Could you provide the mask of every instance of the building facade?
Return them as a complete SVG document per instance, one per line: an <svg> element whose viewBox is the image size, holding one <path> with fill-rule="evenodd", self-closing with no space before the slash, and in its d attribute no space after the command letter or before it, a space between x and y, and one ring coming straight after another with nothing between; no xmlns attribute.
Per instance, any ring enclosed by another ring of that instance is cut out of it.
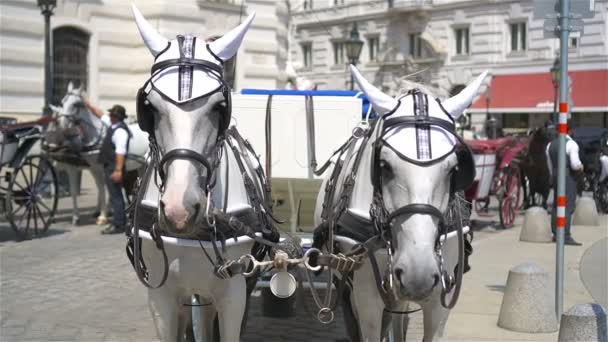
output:
<svg viewBox="0 0 608 342"><path fill-rule="evenodd" d="M106 108L116 103L124 104L130 114L134 114L136 92L148 77L153 59L143 42L132 17L130 6L131 1L115 0L60 0L51 18L53 49L54 85L53 104L57 105L65 93L69 81L83 84L92 102ZM256 18L236 58L235 89L244 87L273 88L282 87L285 82L284 72L287 55L287 35L288 7L286 1L262 0L154 0L133 0L136 5L151 24L155 26L161 34L170 39L178 34L192 34L205 39L223 34L235 26L252 11L256 10ZM3 0L0 5L0 116L18 117L23 120L41 115L44 100L44 22L35 0Z"/></svg>
<svg viewBox="0 0 608 342"><path fill-rule="evenodd" d="M357 66L368 79L388 93L394 95L403 90L405 79L430 85L441 98L455 93L484 70L490 70L492 74L482 92L486 95L477 100L469 110L471 123L479 129L490 113L506 127L516 131L542 125L552 114L554 93L549 71L559 50L559 40L544 38L543 19L535 18L532 0L343 0L302 0L290 8L293 12L291 58L298 63L297 72L318 84L319 89L344 89L351 86L344 43L355 24L364 44ZM595 8L594 18L584 19L584 33L573 33L570 38L569 69L572 82L573 125L608 125L608 1L596 0L590 2Z"/></svg>

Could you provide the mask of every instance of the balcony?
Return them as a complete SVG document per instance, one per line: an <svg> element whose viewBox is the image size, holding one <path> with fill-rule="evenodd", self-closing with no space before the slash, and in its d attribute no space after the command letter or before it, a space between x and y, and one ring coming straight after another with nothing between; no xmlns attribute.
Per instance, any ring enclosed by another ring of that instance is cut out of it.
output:
<svg viewBox="0 0 608 342"><path fill-rule="evenodd" d="M432 0L387 0L387 9L390 11L398 11L396 12L405 11L410 11L427 9L432 6Z"/></svg>
<svg viewBox="0 0 608 342"><path fill-rule="evenodd" d="M367 0L355 1L347 1L344 5L336 6L325 6L317 8L303 10L299 8L295 8L294 15L295 23L304 27L309 26L318 26L319 23L340 23L346 21L360 20L368 18L381 17L391 12L425 11L431 8L433 0Z"/></svg>

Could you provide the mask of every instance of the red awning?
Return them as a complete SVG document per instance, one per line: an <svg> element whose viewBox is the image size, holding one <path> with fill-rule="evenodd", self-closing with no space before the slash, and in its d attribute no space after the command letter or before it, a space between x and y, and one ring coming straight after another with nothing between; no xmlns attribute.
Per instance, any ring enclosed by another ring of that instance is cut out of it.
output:
<svg viewBox="0 0 608 342"><path fill-rule="evenodd" d="M548 113L553 111L554 89L549 72L533 74L495 75L492 79L490 86L490 100L487 104L485 95L480 96L467 111L470 113L485 113L488 104L490 113L533 113L537 112ZM573 112L608 112L608 70L588 70L584 71L570 71L569 75L572 81L572 90Z"/></svg>

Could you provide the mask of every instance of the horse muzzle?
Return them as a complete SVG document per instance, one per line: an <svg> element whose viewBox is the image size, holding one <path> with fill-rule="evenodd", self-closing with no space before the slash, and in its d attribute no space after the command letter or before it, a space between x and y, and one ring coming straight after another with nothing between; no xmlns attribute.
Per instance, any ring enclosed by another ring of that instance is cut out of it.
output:
<svg viewBox="0 0 608 342"><path fill-rule="evenodd" d="M440 275L438 269L435 267L425 271L410 269L409 270L396 264L394 269L395 285L398 286L398 295L404 299L419 302L429 297L437 286L440 286Z"/></svg>
<svg viewBox="0 0 608 342"><path fill-rule="evenodd" d="M201 205L198 202L190 207L186 207L182 205L168 204L161 200L160 203L160 213L159 221L164 230L173 235L188 235L192 231L196 229L196 227L200 225L203 218Z"/></svg>

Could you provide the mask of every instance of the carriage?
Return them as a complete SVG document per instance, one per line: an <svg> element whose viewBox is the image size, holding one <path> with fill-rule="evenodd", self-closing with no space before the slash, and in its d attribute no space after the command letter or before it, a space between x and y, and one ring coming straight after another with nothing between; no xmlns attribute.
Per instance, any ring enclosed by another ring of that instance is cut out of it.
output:
<svg viewBox="0 0 608 342"><path fill-rule="evenodd" d="M575 129L572 136L579 146L579 156L584 168L584 172L578 180L578 189L579 195L584 191L592 192L595 200L598 211L603 212L608 212L608 185L606 181L599 183L601 167L599 158L602 152L602 147L605 146L608 140L608 128L594 127L581 127Z"/></svg>
<svg viewBox="0 0 608 342"><path fill-rule="evenodd" d="M11 118L3 118L0 122L0 169L2 173L0 181L0 210L19 238L24 239L34 236L38 236L47 231L53 220L57 207L58 199L56 174L52 164L46 156L38 154L30 154L31 149L42 137L44 129L51 121L50 117L45 116L35 121L20 123Z"/></svg>
<svg viewBox="0 0 608 342"><path fill-rule="evenodd" d="M491 196L496 196L499 203L499 214L501 226L508 229L514 225L515 218L522 204L520 168L521 156L527 145L511 135L503 138L487 140L470 140L466 141L473 152L476 166L476 176L474 184L466 193L466 197L469 202L475 202L475 209L479 216L488 216L488 209Z"/></svg>

